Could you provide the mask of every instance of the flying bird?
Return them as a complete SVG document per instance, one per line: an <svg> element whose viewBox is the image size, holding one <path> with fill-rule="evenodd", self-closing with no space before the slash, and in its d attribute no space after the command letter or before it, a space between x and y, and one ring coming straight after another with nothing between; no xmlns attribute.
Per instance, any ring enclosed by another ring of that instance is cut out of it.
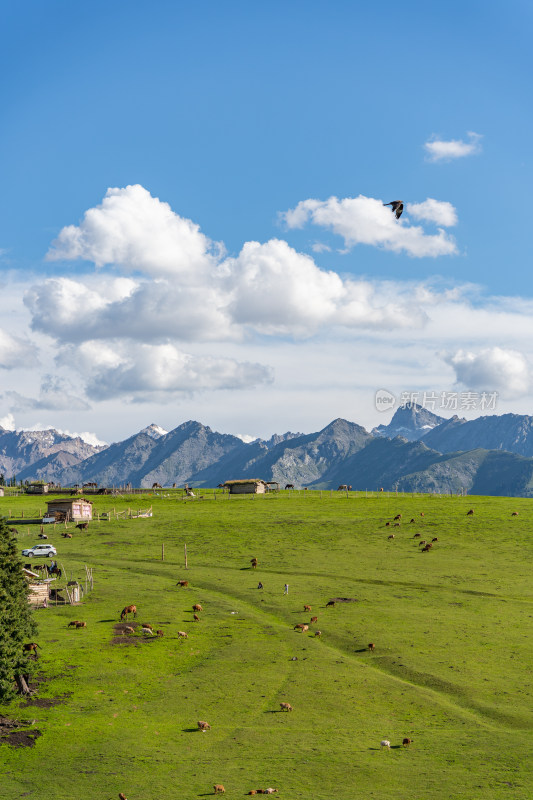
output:
<svg viewBox="0 0 533 800"><path fill-rule="evenodd" d="M395 213L396 219L399 219L403 211L404 205L403 206L403 201L392 201L392 202L385 204L382 205L387 206L391 205L390 206L392 207L392 211Z"/></svg>

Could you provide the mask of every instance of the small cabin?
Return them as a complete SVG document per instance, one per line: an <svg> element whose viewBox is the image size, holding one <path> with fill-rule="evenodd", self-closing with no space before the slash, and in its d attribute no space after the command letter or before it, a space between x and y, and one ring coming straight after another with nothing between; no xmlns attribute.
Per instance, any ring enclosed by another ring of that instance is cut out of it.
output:
<svg viewBox="0 0 533 800"><path fill-rule="evenodd" d="M23 568L23 572L24 576L28 582L29 586L28 602L30 606L39 607L37 608L46 606L50 595L50 579L42 579L40 575L27 568Z"/></svg>
<svg viewBox="0 0 533 800"><path fill-rule="evenodd" d="M266 493L268 486L266 482L260 479L243 479L241 480L232 480L224 482L224 487L228 489L230 494L243 494Z"/></svg>
<svg viewBox="0 0 533 800"><path fill-rule="evenodd" d="M88 521L92 519L92 502L82 497L77 497L71 498L58 498L50 501L46 501L47 507L47 517L63 518L68 521Z"/></svg>
<svg viewBox="0 0 533 800"><path fill-rule="evenodd" d="M26 488L26 494L37 494L41 495L49 492L49 484L40 482L34 482L29 484Z"/></svg>

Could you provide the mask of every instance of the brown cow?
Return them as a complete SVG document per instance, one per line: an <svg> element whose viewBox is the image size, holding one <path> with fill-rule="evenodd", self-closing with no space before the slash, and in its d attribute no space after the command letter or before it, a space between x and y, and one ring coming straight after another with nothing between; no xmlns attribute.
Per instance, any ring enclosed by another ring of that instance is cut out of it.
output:
<svg viewBox="0 0 533 800"><path fill-rule="evenodd" d="M193 620L196 621L200 621L200 616L199 618L198 614L194 613L193 616Z"/></svg>
<svg viewBox="0 0 533 800"><path fill-rule="evenodd" d="M156 635L159 637L163 637L164 635L164 634L163 630L160 630L160 629L156 631Z"/></svg>
<svg viewBox="0 0 533 800"><path fill-rule="evenodd" d="M64 532L61 534L63 538L72 538L72 534L67 532Z"/></svg>
<svg viewBox="0 0 533 800"><path fill-rule="evenodd" d="M310 624L314 624L318 621L318 617L316 616L312 616L310 620Z"/></svg>
<svg viewBox="0 0 533 800"><path fill-rule="evenodd" d="M223 785L219 784L214 784L214 793L217 794L221 793L225 793L225 789Z"/></svg>
<svg viewBox="0 0 533 800"><path fill-rule="evenodd" d="M76 628L85 628L87 627L86 622L82 621L77 621L76 624Z"/></svg>
<svg viewBox="0 0 533 800"><path fill-rule="evenodd" d="M34 653L36 658L38 657L37 648L41 649L38 643L33 642L31 643L27 643L23 645L23 651L29 653Z"/></svg>
<svg viewBox="0 0 533 800"><path fill-rule="evenodd" d="M408 747L412 742L413 740L407 737L403 738L402 744L404 747Z"/></svg>
<svg viewBox="0 0 533 800"><path fill-rule="evenodd" d="M199 604L195 604L192 608L194 612L199 612L203 611L203 607Z"/></svg>
<svg viewBox="0 0 533 800"><path fill-rule="evenodd" d="M258 561L257 558L252 558L250 563L251 563L253 569L256 569L258 565Z"/></svg>
<svg viewBox="0 0 533 800"><path fill-rule="evenodd" d="M182 631L178 631L178 638L188 638L188 634L187 633Z"/></svg>
<svg viewBox="0 0 533 800"><path fill-rule="evenodd" d="M312 612L311 611L312 609L310 605L304 605L304 611Z"/></svg>
<svg viewBox="0 0 533 800"><path fill-rule="evenodd" d="M186 587L189 585L189 581L187 580L179 580L176 585L182 587Z"/></svg>
<svg viewBox="0 0 533 800"><path fill-rule="evenodd" d="M421 536L421 534L419 533L415 533L417 534L414 534L413 538L420 538Z"/></svg>
<svg viewBox="0 0 533 800"><path fill-rule="evenodd" d="M282 711L286 711L289 712L293 710L293 708L290 704L290 703L285 702L281 702L280 705Z"/></svg>
<svg viewBox="0 0 533 800"><path fill-rule="evenodd" d="M197 724L199 729L203 732L207 731L207 730L211 729L211 726L205 721L198 721Z"/></svg>
<svg viewBox="0 0 533 800"><path fill-rule="evenodd" d="M68 623L67 627L76 627L78 625L78 621L72 621Z"/></svg>
<svg viewBox="0 0 533 800"><path fill-rule="evenodd" d="M294 630L301 630L302 633L307 631L309 630L309 626L307 624L301 623L299 623L294 626Z"/></svg>
<svg viewBox="0 0 533 800"><path fill-rule="evenodd" d="M120 615L120 620L122 621L128 617L128 614L133 613L135 619L137 611L137 610L135 605L129 605L123 609Z"/></svg>
<svg viewBox="0 0 533 800"><path fill-rule="evenodd" d="M89 526L89 524L88 522L84 522L82 523L78 523L75 527L80 530L87 530Z"/></svg>
<svg viewBox="0 0 533 800"><path fill-rule="evenodd" d="M432 544L434 542L436 542L438 541L438 537L434 537L432 540Z"/></svg>
<svg viewBox="0 0 533 800"><path fill-rule="evenodd" d="M126 796L125 796L122 792L118 794L119 800L127 800Z"/></svg>
<svg viewBox="0 0 533 800"><path fill-rule="evenodd" d="M153 631L153 627L152 625L147 623L143 623L142 626L142 627L150 630Z"/></svg>
<svg viewBox="0 0 533 800"><path fill-rule="evenodd" d="M385 524L386 527L390 526L391 524L390 520L389 522L388 520Z"/></svg>
<svg viewBox="0 0 533 800"><path fill-rule="evenodd" d="M126 634L134 634L135 632L134 628L130 626L125 626L123 631L125 635Z"/></svg>
<svg viewBox="0 0 533 800"><path fill-rule="evenodd" d="M394 518L395 522L397 520L401 520L402 518L402 514L400 513L401 514L397 514Z"/></svg>
<svg viewBox="0 0 533 800"><path fill-rule="evenodd" d="M335 600L331 600L326 603L326 607L334 607L336 604Z"/></svg>
<svg viewBox="0 0 533 800"><path fill-rule="evenodd" d="M320 630L316 630L314 635L316 636L314 637L321 637L321 632Z"/></svg>
<svg viewBox="0 0 533 800"><path fill-rule="evenodd" d="M369 643L368 645L368 649L373 652L375 648L375 644L373 643Z"/></svg>
<svg viewBox="0 0 533 800"><path fill-rule="evenodd" d="M426 540L422 540L420 541L418 546L420 547L421 546L425 546L427 544Z"/></svg>
<svg viewBox="0 0 533 800"><path fill-rule="evenodd" d="M429 544L427 544L423 547L421 552L426 552L430 550L432 546L430 542Z"/></svg>
<svg viewBox="0 0 533 800"><path fill-rule="evenodd" d="M411 524L415 523L415 519L413 518L411 518L410 523Z"/></svg>
<svg viewBox="0 0 533 800"><path fill-rule="evenodd" d="M421 517L425 516L424 512L420 512L420 516L423 516Z"/></svg>
<svg viewBox="0 0 533 800"><path fill-rule="evenodd" d="M519 515L518 512L514 511L515 512L512 512L511 516L517 516Z"/></svg>
<svg viewBox="0 0 533 800"><path fill-rule="evenodd" d="M392 534L388 536L388 540L391 540L395 538L395 536L396 535Z"/></svg>
<svg viewBox="0 0 533 800"><path fill-rule="evenodd" d="M474 515L474 510L472 509L470 509L467 513L466 515Z"/></svg>

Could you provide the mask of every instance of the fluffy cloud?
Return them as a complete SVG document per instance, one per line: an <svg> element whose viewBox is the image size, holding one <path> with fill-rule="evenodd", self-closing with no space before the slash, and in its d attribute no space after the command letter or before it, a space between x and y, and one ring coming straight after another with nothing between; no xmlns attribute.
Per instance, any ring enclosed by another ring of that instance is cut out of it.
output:
<svg viewBox="0 0 533 800"><path fill-rule="evenodd" d="M80 259L91 261L98 267L114 265L129 272L136 271L156 277L171 276L187 283L195 283L198 273L207 273L218 260L221 253L221 246L213 242L201 232L199 226L173 212L169 205L154 197L139 184L122 188L109 188L101 205L88 210L79 226L70 225L63 228L47 254L48 260L73 260Z"/></svg>
<svg viewBox="0 0 533 800"><path fill-rule="evenodd" d="M428 141L424 145L429 160L433 162L443 161L447 161L475 154L481 152L481 135L473 132L467 132L468 141L460 140L445 140L439 139L435 136Z"/></svg>
<svg viewBox="0 0 533 800"><path fill-rule="evenodd" d="M13 413L9 413L0 419L0 428L3 428L4 430L15 431L15 419Z"/></svg>
<svg viewBox="0 0 533 800"><path fill-rule="evenodd" d="M387 207L379 200L359 195L358 197L340 199L332 197L325 201L310 199L299 202L295 208L283 213L282 218L289 228L301 228L308 222L324 227L343 237L346 247L350 248L359 244L371 245L395 252L404 252L411 256L417 257L451 255L457 252L456 241L441 229L437 234L426 234L422 227L405 224L404 217L399 222Z"/></svg>
<svg viewBox="0 0 533 800"><path fill-rule="evenodd" d="M424 202L413 204L407 204L406 211L417 219L433 222L440 226L447 227L455 226L458 220L456 210L452 204L446 201L438 201L432 198L427 198Z"/></svg>
<svg viewBox="0 0 533 800"><path fill-rule="evenodd" d="M38 363L35 346L26 339L21 337L14 336L0 328L0 368L8 370L19 368L34 368Z"/></svg>
<svg viewBox="0 0 533 800"><path fill-rule="evenodd" d="M19 412L33 410L40 410L83 411L91 408L87 402L72 392L70 382L55 375L45 375L42 381L38 398L27 397L15 391L6 391L3 396L11 405L13 411Z"/></svg>
<svg viewBox="0 0 533 800"><path fill-rule="evenodd" d="M530 372L528 364L523 354L515 350L492 347L483 350L477 353L460 350L452 355L448 355L445 359L454 369L458 383L471 390L497 391L507 398L523 396L528 390L530 385Z"/></svg>
<svg viewBox="0 0 533 800"><path fill-rule="evenodd" d="M233 359L191 355L180 350L172 344L156 345L132 345L125 342L106 343L89 341L78 347L72 346L64 349L57 357L58 363L64 365L75 364L85 373L87 382L86 393L93 400L103 400L115 397L133 398L143 402L149 399L156 399L161 402L168 402L181 393L191 394L195 392L205 390L250 388L257 385L272 382L272 372L270 368L257 363L239 362Z"/></svg>

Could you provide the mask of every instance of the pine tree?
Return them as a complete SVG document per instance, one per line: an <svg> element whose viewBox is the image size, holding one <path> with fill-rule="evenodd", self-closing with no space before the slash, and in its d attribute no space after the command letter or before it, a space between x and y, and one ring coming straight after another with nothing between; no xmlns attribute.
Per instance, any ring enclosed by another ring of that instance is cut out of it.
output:
<svg viewBox="0 0 533 800"><path fill-rule="evenodd" d="M28 586L22 571L22 566L18 553L17 541L10 532L6 520L0 517L0 702L6 702L13 698L16 686L23 692L27 691L26 678L31 668L31 661L23 650L23 645L34 637L37 630L28 601Z"/></svg>

